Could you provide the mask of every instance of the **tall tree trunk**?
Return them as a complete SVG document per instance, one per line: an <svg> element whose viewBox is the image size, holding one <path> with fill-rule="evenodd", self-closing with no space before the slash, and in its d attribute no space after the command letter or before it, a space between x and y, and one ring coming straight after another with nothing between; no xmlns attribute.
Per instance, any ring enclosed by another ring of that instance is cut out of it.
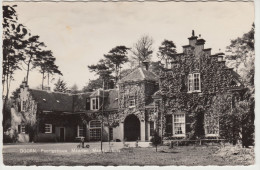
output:
<svg viewBox="0 0 260 170"><path fill-rule="evenodd" d="M26 83L28 86L29 76L30 68L31 58L30 59L28 62L27 67L27 72L26 79Z"/></svg>
<svg viewBox="0 0 260 170"><path fill-rule="evenodd" d="M44 90L44 72L41 74L43 75L42 78L42 90Z"/></svg>

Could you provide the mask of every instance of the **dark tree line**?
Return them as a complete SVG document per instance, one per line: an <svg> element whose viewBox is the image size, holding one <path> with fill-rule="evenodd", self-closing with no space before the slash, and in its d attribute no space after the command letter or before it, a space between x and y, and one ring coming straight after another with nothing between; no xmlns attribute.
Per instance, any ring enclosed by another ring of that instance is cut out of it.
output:
<svg viewBox="0 0 260 170"><path fill-rule="evenodd" d="M42 89L44 79L48 78L48 85L49 83L49 76L55 74L62 75L58 67L55 63L55 58L52 53L52 51L46 49L46 45L40 41L40 37L37 35L32 36L29 30L25 25L19 23L18 17L17 13L15 9L17 6L4 5L2 8L3 16L3 23L2 21L3 29L3 50L2 75L3 109L4 121L8 113L6 106L9 97L10 89L11 84L14 79L14 75L16 71L24 69L26 73L24 81L28 84L30 72L34 69L37 69L42 75Z"/></svg>

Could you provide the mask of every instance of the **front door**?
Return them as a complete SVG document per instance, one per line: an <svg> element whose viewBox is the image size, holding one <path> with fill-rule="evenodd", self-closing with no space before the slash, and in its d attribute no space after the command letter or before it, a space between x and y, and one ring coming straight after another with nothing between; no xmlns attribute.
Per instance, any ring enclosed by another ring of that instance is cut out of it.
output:
<svg viewBox="0 0 260 170"><path fill-rule="evenodd" d="M64 142L65 140L65 129L66 128L62 127L60 129L60 142Z"/></svg>

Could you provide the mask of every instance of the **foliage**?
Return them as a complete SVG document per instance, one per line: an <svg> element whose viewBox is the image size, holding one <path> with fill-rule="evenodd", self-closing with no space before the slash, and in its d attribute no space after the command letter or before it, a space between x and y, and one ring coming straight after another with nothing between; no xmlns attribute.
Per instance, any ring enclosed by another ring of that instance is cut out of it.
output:
<svg viewBox="0 0 260 170"><path fill-rule="evenodd" d="M121 65L127 62L128 61L127 52L130 49L124 46L116 46L116 47L111 50L110 50L108 54L104 55L104 57L112 62L114 66L115 74L115 78L116 82L118 81L120 73Z"/></svg>
<svg viewBox="0 0 260 170"><path fill-rule="evenodd" d="M3 95L5 91L5 95L2 96L4 99L3 108L5 107L5 103L7 102L9 94L9 90L11 82L13 79L13 75L15 71L21 69L20 64L24 59L22 50L25 48L24 38L27 34L27 29L23 25L18 23L18 18L15 9L16 5L11 6L7 5L3 7L3 52L2 73Z"/></svg>
<svg viewBox="0 0 260 170"><path fill-rule="evenodd" d="M55 84L54 83L55 86L53 90L56 92L61 92L66 93L67 91L67 85L65 81L60 78L59 78Z"/></svg>
<svg viewBox="0 0 260 170"><path fill-rule="evenodd" d="M157 151L157 147L161 142L161 138L158 133L159 132L155 131L153 136L151 140L152 144L156 147L156 153Z"/></svg>
<svg viewBox="0 0 260 170"><path fill-rule="evenodd" d="M238 103L235 108L241 115L242 131L242 141L244 146L250 145L254 143L254 120L255 114L254 110L255 104L255 88L254 84L255 70L255 56L254 45L255 41L254 37L255 31L255 25L253 24L251 29L248 33L242 34L244 35L233 40L232 39L230 44L227 48L227 51L231 54L227 56L227 60L228 64L234 66L237 71L241 76L241 80L247 89L243 97L243 100Z"/></svg>
<svg viewBox="0 0 260 170"><path fill-rule="evenodd" d="M114 78L111 74L114 70L113 68L113 64L110 60L106 59L102 59L95 65L91 65L87 67L89 68L91 72L95 72L99 77L100 78L97 78L102 80L102 88L104 83L104 87L105 85L110 83ZM107 87L109 87L108 85Z"/></svg>
<svg viewBox="0 0 260 170"><path fill-rule="evenodd" d="M157 54L158 58L159 58L164 61L165 61L166 68L168 68L170 58L171 60L177 52L176 51L176 46L173 42L173 41L168 40L164 40L159 48L159 50Z"/></svg>
<svg viewBox="0 0 260 170"><path fill-rule="evenodd" d="M70 90L72 94L76 94L80 92L77 85L75 83L70 89Z"/></svg>
<svg viewBox="0 0 260 170"><path fill-rule="evenodd" d="M44 79L46 78L45 74L47 74L48 82L48 86L49 84L49 75L52 74L57 74L62 75L62 74L58 68L58 67L55 63L56 58L54 58L51 51L47 50L48 51L43 50L39 52L34 61L34 66L40 68L39 72L42 74L42 90L44 86Z"/></svg>
<svg viewBox="0 0 260 170"><path fill-rule="evenodd" d="M132 65L141 65L143 61L150 60L152 56L153 50L152 51L153 40L152 38L146 35L144 36L142 36L133 46L132 50L131 50L133 55L132 58Z"/></svg>

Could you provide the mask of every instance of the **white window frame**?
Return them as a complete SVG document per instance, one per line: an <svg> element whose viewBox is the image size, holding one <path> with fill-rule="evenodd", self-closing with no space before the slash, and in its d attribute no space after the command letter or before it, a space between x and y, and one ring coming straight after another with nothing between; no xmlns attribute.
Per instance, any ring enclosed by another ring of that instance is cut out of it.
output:
<svg viewBox="0 0 260 170"><path fill-rule="evenodd" d="M208 127L211 127L213 125L207 125L204 121L205 131L205 137L219 137L219 127L220 129L219 122L219 117L218 119L218 128L217 133L208 133Z"/></svg>
<svg viewBox="0 0 260 170"><path fill-rule="evenodd" d="M78 125L77 128L77 137L85 137L84 136L84 126L83 128L84 125L85 124L81 125ZM81 132L79 131L82 131L82 136L80 134Z"/></svg>
<svg viewBox="0 0 260 170"><path fill-rule="evenodd" d="M93 136L92 136L94 132L96 133L98 133L94 131L100 131L100 136L95 136L94 138L97 139L101 139L101 125L102 127L101 121L97 120L91 120L89 123L89 135L90 139L94 139L93 138ZM95 122L99 122L100 126L91 126L91 123L95 121Z"/></svg>
<svg viewBox="0 0 260 170"><path fill-rule="evenodd" d="M99 108L99 103L100 105L99 101L99 98L91 98L91 110L98 110ZM98 102L98 108L96 108L96 102Z"/></svg>
<svg viewBox="0 0 260 170"><path fill-rule="evenodd" d="M135 96L129 96L129 108L131 108L135 107L135 103L136 105L135 100Z"/></svg>
<svg viewBox="0 0 260 170"><path fill-rule="evenodd" d="M186 124L185 117L185 113L179 113L177 114L173 114L173 118L172 123L173 121L173 127L172 125L173 129L173 136L176 137L185 137L186 133ZM182 134L176 134L175 127L177 123L180 124L184 124L182 131ZM178 115L183 115L183 122L176 122L175 120L175 116L180 116Z"/></svg>
<svg viewBox="0 0 260 170"><path fill-rule="evenodd" d="M52 124L45 124L45 133L52 133ZM46 129L46 128L50 130L48 132ZM48 128L48 126L49 126L49 127Z"/></svg>
<svg viewBox="0 0 260 170"><path fill-rule="evenodd" d="M26 107L25 103L26 105L25 101L22 100L21 103L21 111L25 111L25 109L24 104Z"/></svg>
<svg viewBox="0 0 260 170"><path fill-rule="evenodd" d="M197 92L201 92L201 82L200 73L191 73L193 74L189 74L188 77L188 93ZM198 82L199 86L199 89L195 90L195 75L198 75L199 83Z"/></svg>
<svg viewBox="0 0 260 170"><path fill-rule="evenodd" d="M25 127L26 126L22 124L21 126L20 124L20 132L22 133L26 133Z"/></svg>

